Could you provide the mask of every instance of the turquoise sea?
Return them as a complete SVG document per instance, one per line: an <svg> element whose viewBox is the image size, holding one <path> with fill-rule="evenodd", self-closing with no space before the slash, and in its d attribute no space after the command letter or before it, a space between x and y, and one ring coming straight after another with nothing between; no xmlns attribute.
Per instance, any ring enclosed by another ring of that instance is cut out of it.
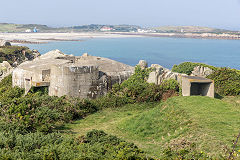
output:
<svg viewBox="0 0 240 160"><path fill-rule="evenodd" d="M67 54L72 54L77 56L81 55L86 52L91 55L105 57L113 59L133 66L137 64L139 60L146 60L150 64L159 64L167 68L171 68L174 64L178 64L186 61L206 63L207 64L220 67L229 67L233 68L240 69L240 40L225 40L203 39L174 38L154 37L142 37L140 38L104 38L87 39L83 41L68 41L52 42L44 44L28 44L27 46L32 49L36 49L42 54L47 52L51 50L58 49Z"/></svg>

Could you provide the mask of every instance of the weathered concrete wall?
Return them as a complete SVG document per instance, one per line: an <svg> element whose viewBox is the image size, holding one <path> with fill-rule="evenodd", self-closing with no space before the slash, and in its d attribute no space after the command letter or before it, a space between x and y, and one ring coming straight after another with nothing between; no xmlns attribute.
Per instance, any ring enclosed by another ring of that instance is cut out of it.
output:
<svg viewBox="0 0 240 160"><path fill-rule="evenodd" d="M182 95L185 96L190 96L191 94L191 84L188 79L183 77L182 80Z"/></svg>
<svg viewBox="0 0 240 160"><path fill-rule="evenodd" d="M50 77L51 80L49 90L49 95L52 96L62 96L66 95L74 97L85 98L94 98L98 95L101 90L99 86L99 72L97 67L95 66L82 66L78 67L74 66L54 66L54 64L51 68L51 72ZM93 89L94 85L98 90Z"/></svg>
<svg viewBox="0 0 240 160"><path fill-rule="evenodd" d="M33 83L40 82L42 82L43 78L42 71L32 71L26 70L19 68L17 68L13 70L12 77L12 83L13 87L16 86L21 87L19 88L23 88L25 89L25 93L27 93L31 88Z"/></svg>
<svg viewBox="0 0 240 160"><path fill-rule="evenodd" d="M4 78L12 73L13 69L10 64L6 61L2 61L4 62L0 63L0 81Z"/></svg>

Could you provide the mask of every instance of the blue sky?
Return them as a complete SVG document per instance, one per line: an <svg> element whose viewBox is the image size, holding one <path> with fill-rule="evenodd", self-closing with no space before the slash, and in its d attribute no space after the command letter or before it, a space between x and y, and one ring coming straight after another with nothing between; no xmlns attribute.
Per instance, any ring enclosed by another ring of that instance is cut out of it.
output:
<svg viewBox="0 0 240 160"><path fill-rule="evenodd" d="M0 18L0 22L17 23L29 23L46 24L52 26L65 26L89 24L134 24L146 27L150 26L175 25L186 25L205 26L240 30L240 0L34 0L6 0L8 1L1 0Z"/></svg>

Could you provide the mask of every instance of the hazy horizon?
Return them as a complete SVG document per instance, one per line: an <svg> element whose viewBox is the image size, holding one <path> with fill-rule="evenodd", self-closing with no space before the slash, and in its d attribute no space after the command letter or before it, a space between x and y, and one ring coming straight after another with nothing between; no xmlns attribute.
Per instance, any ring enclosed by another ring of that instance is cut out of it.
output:
<svg viewBox="0 0 240 160"><path fill-rule="evenodd" d="M203 0L199 1L185 0L170 0L166 1L160 0L151 0L147 1L139 0L134 0L130 1L124 0L118 2L107 0L98 1L94 0L85 1L67 0L69 1L59 0L50 0L52 1L43 0L34 2L29 0L10 0L1 2L2 6L3 6L0 11L0 23L31 24L41 24L53 27L74 26L80 25L99 24L114 25L123 24L136 25L144 27L171 26L198 26L236 30L240 30L240 21L238 21L240 13L240 0L231 0L227 1L223 0Z"/></svg>

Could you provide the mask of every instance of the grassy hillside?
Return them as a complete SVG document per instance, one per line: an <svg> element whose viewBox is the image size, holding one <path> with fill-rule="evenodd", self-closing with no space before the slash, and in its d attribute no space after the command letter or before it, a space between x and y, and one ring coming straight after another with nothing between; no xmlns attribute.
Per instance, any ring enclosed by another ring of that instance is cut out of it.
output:
<svg viewBox="0 0 240 160"><path fill-rule="evenodd" d="M74 133L78 135L84 134L92 129L101 129L109 133L116 135L128 141L133 142L150 155L154 157L162 157L164 156L163 152L169 147L176 149L183 148L185 149L191 146L195 146L195 149L200 152L205 153L211 156L218 157L225 154L224 148L227 146L230 147L232 141L238 133L240 124L240 97L231 98L225 98L222 100L205 97L175 97L169 99L165 102L158 104L138 104L128 105L122 108L114 109L105 109L82 120L77 121L73 124L69 124L67 127Z"/></svg>
<svg viewBox="0 0 240 160"><path fill-rule="evenodd" d="M160 26L162 27L158 27L152 28L158 31L159 32L183 32L181 31L186 32L227 32L227 30L221 29L212 28L208 27L192 26Z"/></svg>
<svg viewBox="0 0 240 160"><path fill-rule="evenodd" d="M39 32L90 32L101 31L101 28L104 27L109 27L113 29L114 31L125 32L133 31L137 31L137 29L141 28L141 27L133 25L101 25L95 24L78 26L64 27L50 27L46 25L34 24L18 24L4 23L0 23L0 32L24 32L28 29L30 29L33 31L34 28L36 27Z"/></svg>
<svg viewBox="0 0 240 160"><path fill-rule="evenodd" d="M29 29L33 30L36 26L38 30L46 32L46 31L50 32L54 30L54 28L49 27L45 25L33 24L16 24L4 23L0 23L0 32L25 32L25 30Z"/></svg>

